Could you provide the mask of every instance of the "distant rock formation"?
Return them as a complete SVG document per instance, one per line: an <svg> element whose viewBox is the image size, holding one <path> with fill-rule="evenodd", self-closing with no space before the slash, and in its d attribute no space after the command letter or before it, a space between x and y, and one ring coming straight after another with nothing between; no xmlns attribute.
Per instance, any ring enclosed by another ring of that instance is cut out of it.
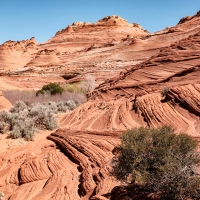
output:
<svg viewBox="0 0 200 200"><path fill-rule="evenodd" d="M36 41L34 37L33 36L30 40L14 41L12 41L10 40L1 45L0 46L0 71L2 70L6 70L5 71L18 69L25 66L33 57L33 54L38 51L37 50L39 44Z"/></svg>

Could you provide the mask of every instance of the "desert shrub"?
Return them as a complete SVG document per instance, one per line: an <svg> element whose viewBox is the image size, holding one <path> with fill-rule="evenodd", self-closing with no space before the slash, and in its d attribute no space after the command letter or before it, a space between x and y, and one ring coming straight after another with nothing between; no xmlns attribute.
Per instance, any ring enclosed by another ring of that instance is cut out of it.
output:
<svg viewBox="0 0 200 200"><path fill-rule="evenodd" d="M0 121L0 133L5 133L5 131L6 123L4 121Z"/></svg>
<svg viewBox="0 0 200 200"><path fill-rule="evenodd" d="M57 103L57 107L59 112L65 112L70 111L74 109L78 106L79 106L79 102L77 101L67 100L69 101L65 101Z"/></svg>
<svg viewBox="0 0 200 200"><path fill-rule="evenodd" d="M77 106L76 102L71 100L69 100L65 102L65 106L68 106L70 110L72 110L76 108Z"/></svg>
<svg viewBox="0 0 200 200"><path fill-rule="evenodd" d="M20 101L16 102L15 106L10 109L10 112L13 113L17 113L21 111L22 111L27 108L27 106L23 101Z"/></svg>
<svg viewBox="0 0 200 200"><path fill-rule="evenodd" d="M52 130L57 127L57 121L55 117L53 112L49 109L47 109L44 113L44 122L46 129L51 130Z"/></svg>
<svg viewBox="0 0 200 200"><path fill-rule="evenodd" d="M57 127L57 120L55 116L56 113L61 112L65 112L70 111L77 107L79 102L71 100L66 100L68 101L54 102L46 102L42 104L41 103L37 103L29 105L28 105L21 101L17 102L14 107L9 110L11 111L4 111L0 112L0 133L10 132L10 137L14 139L18 138L20 137L25 139L26 140L32 140L34 136L34 132L38 129L36 128L51 130Z"/></svg>
<svg viewBox="0 0 200 200"><path fill-rule="evenodd" d="M162 97L166 97L167 93L169 92L169 88L167 87L166 87L162 89L160 93L161 93Z"/></svg>
<svg viewBox="0 0 200 200"><path fill-rule="evenodd" d="M69 107L67 106L66 106L65 102L61 102L57 104L58 112L65 112L70 111Z"/></svg>
<svg viewBox="0 0 200 200"><path fill-rule="evenodd" d="M45 93L45 92L42 88L40 91L39 89L36 93L36 97L37 96L41 95L39 94L44 95Z"/></svg>
<svg viewBox="0 0 200 200"><path fill-rule="evenodd" d="M81 83L80 87L82 92L86 94L87 93L91 92L96 86L95 81L95 77L91 75L87 75L85 78L85 80Z"/></svg>
<svg viewBox="0 0 200 200"><path fill-rule="evenodd" d="M54 113L58 113L58 109L57 104L58 103L50 101L48 102L42 104L42 105L50 110Z"/></svg>
<svg viewBox="0 0 200 200"><path fill-rule="evenodd" d="M55 106L53 110L51 110L48 106L50 105L52 109L52 103L46 104L40 104L38 103L31 108L30 112L30 116L34 121L35 125L39 128L48 129L46 130L51 130L57 126L57 121L54 115L56 112L57 114L57 109Z"/></svg>
<svg viewBox="0 0 200 200"><path fill-rule="evenodd" d="M59 84L55 83L50 83L48 84L43 86L41 90L39 90L36 92L36 96L38 96L40 94L45 94L45 92L48 92L52 95L61 94L65 91L64 90Z"/></svg>
<svg viewBox="0 0 200 200"><path fill-rule="evenodd" d="M21 137L21 133L19 127L18 126L14 126L11 132L10 133L10 137L14 139L20 138Z"/></svg>
<svg viewBox="0 0 200 200"><path fill-rule="evenodd" d="M78 83L73 83L67 84L64 86L63 86L65 90L71 93L81 93L82 92L80 87L82 83L83 82L76 82Z"/></svg>
<svg viewBox="0 0 200 200"><path fill-rule="evenodd" d="M25 119L17 120L16 123L13 128L11 132L10 133L10 137L14 139L19 138L23 138L28 141L33 139L34 134L35 130L34 121L30 118L23 118Z"/></svg>
<svg viewBox="0 0 200 200"><path fill-rule="evenodd" d="M153 128L136 128L125 132L121 137L121 144L118 146L115 157L113 159L113 169L112 174L119 180L127 182L137 182L144 188L151 193L152 192L161 192L160 199L183 199L191 197L195 199L200 199L200 194L199 190L200 186L200 177L193 172L194 167L200 162L199 156L195 152L197 146L197 142L186 134L181 134L177 135L171 127L166 126L157 129Z"/></svg>
<svg viewBox="0 0 200 200"><path fill-rule="evenodd" d="M4 194L5 193L0 192L0 200L3 200Z"/></svg>

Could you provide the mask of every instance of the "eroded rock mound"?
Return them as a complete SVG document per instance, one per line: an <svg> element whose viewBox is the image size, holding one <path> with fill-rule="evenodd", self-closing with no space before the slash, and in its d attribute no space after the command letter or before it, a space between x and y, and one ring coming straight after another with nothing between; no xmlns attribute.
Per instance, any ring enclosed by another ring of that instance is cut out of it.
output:
<svg viewBox="0 0 200 200"><path fill-rule="evenodd" d="M112 25L116 26L125 25L127 26L130 25L127 21L119 16L114 15L112 16L108 16L102 19L95 23L95 25L108 26L114 26Z"/></svg>
<svg viewBox="0 0 200 200"><path fill-rule="evenodd" d="M5 72L3 71L13 70L21 68L27 64L33 57L33 55L37 50L38 44L33 36L30 40L25 40L14 42L16 41L8 41L1 45L0 46L0 71Z"/></svg>
<svg viewBox="0 0 200 200"><path fill-rule="evenodd" d="M56 49L51 50L45 49L40 51L39 51L34 59L29 62L28 64L29 68L31 66L43 66L56 65L60 63L60 59L59 58L60 52Z"/></svg>
<svg viewBox="0 0 200 200"><path fill-rule="evenodd" d="M27 146L16 149L0 154L0 159L2 164L0 167L0 180L1 190L5 195L5 199L19 199L23 200L34 199L36 200L41 199L71 199L75 200L84 199L90 199L90 197L105 199L109 196L112 189L118 182L110 175L110 164L112 156L112 150L118 142L118 134L113 134L105 133L103 136L97 132L84 132L59 130L47 137L50 141L44 140L37 144L31 143Z"/></svg>

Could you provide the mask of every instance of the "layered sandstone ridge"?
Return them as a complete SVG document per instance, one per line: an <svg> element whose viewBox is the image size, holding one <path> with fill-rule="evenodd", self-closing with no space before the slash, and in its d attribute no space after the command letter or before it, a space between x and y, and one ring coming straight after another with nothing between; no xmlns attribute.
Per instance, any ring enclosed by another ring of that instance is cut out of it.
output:
<svg viewBox="0 0 200 200"><path fill-rule="evenodd" d="M0 154L0 159L2 164L0 167L0 182L1 192L5 194L5 199L16 200L16 199L25 200L31 199L36 200L53 199L51 200L68 199L78 200L82 199L87 200L91 197L100 196L103 198L109 197L112 188L118 183L114 178L110 176L110 164L112 156L112 151L114 147L118 142L118 137L116 135L105 133L103 137L100 133L87 133L75 131L65 131L59 130L49 136L48 140L41 141L36 144L30 142L28 145Z"/></svg>
<svg viewBox="0 0 200 200"><path fill-rule="evenodd" d="M2 54L2 62L0 62L0 68L3 74L26 76L37 76L39 75L49 77L55 76L60 77L64 77L70 82L74 82L83 80L86 74L90 74L94 76L98 84L99 83L118 74L123 70L145 61L159 52L161 48L166 47L178 41L198 32L200 21L200 17L198 13L196 15L185 21L173 27L168 27L164 30L151 34L145 30L138 24L134 23L130 23L118 16L109 16L102 19L97 22L92 24L88 22L75 22L67 28L57 32L55 36L48 40L46 43L34 46L32 49L27 49L22 52L15 49L17 45L14 45L14 49L11 53L6 52L7 56L5 56L5 51L0 51L0 57ZM5 66L13 66L13 68L9 67L5 68ZM9 57L10 59L5 59Z"/></svg>
<svg viewBox="0 0 200 200"><path fill-rule="evenodd" d="M164 125L171 125L178 131L183 131L195 136L199 136L200 126L199 112L200 104L199 100L200 96L200 81L199 77L200 73L200 48L199 44L200 38L200 31L194 35L173 44L160 50L160 52L144 63L137 65L121 73L117 76L109 80L97 87L95 91L90 94L90 101L64 117L61 122L63 127L67 127L73 129L85 130L120 131L134 127L143 126L158 127ZM163 90L168 90L163 98L161 95Z"/></svg>
<svg viewBox="0 0 200 200"><path fill-rule="evenodd" d="M166 30L151 34L146 31L137 23L130 24L125 20L118 16L109 16L104 18L93 24L87 23L87 24L79 22L72 24L71 28L72 32L69 31L69 27L57 33L56 36L49 40L44 46L48 48L51 46L58 49L61 53L59 59L63 62L61 72L67 75L69 72L77 72L82 75L78 75L72 81L80 80L83 75L89 73L96 77L96 80L104 80L117 74L125 68L131 67L148 59L152 56L159 52L161 48L169 46L173 43L185 38L198 32L199 28L200 17L197 15L189 21L174 27L167 27ZM58 48L57 44L62 44L62 51ZM62 53L65 47L67 48L65 53ZM56 68L55 71L59 71Z"/></svg>

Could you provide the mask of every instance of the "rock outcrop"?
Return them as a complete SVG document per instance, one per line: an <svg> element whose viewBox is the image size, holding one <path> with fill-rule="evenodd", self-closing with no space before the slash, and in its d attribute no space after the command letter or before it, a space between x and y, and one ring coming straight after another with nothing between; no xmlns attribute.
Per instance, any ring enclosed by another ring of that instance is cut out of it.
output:
<svg viewBox="0 0 200 200"><path fill-rule="evenodd" d="M84 132L61 130L59 130L47 137L50 141L44 140L36 144L32 142L25 146L20 148L14 149L5 153L0 154L0 159L2 164L0 167L0 184L1 190L5 195L5 199L15 200L17 199L26 200L30 199L35 200L53 199L55 200L59 199L88 200L91 196L94 199L107 199L110 195L112 188L118 183L114 178L110 176L110 164L112 156L112 150L118 142L118 134L104 133L104 136L96 132Z"/></svg>
<svg viewBox="0 0 200 200"><path fill-rule="evenodd" d="M61 126L73 129L86 130L97 130L112 131L116 130L120 131L143 125L147 126L156 127L164 125L171 125L178 131L187 132L192 135L199 136L200 127L199 110L200 106L199 102L200 96L200 82L199 78L200 72L199 64L200 60L200 49L199 44L200 36L200 32L160 50L160 52L144 63L137 65L123 72L118 76L102 84L98 87L89 95L90 101L64 117L61 122ZM166 89L169 90L163 98L161 92Z"/></svg>
<svg viewBox="0 0 200 200"><path fill-rule="evenodd" d="M118 74L123 70L145 61L159 52L161 48L166 47L180 40L188 37L198 32L199 28L200 17L198 13L196 15L173 27L168 27L164 30L151 34L136 23L130 23L118 16L108 16L92 24L88 22L75 22L67 28L57 32L56 35L43 44L38 45L32 37L28 46L27 41L17 42L8 42L2 45L4 50L0 50L0 57L2 58L0 64L0 72L4 74L28 76L37 76L39 73L49 77L54 76L70 77L66 74L79 74L76 76L68 79L69 82L76 82L84 79L85 74L89 74L94 75L98 84ZM54 55L48 53L55 51ZM20 69L23 68L28 69L24 71ZM4 47L10 43L8 48ZM31 67L32 71L28 71Z"/></svg>
<svg viewBox="0 0 200 200"><path fill-rule="evenodd" d="M8 41L1 45L0 46L0 73L7 71L5 72L12 71L23 67L33 58L33 54L38 51L37 50L39 44L36 41L34 37L33 37L29 40L25 40L14 42L16 41Z"/></svg>
<svg viewBox="0 0 200 200"><path fill-rule="evenodd" d="M59 57L60 53L55 49L51 50L46 49L39 51L36 56L32 61L27 64L29 67L36 66L47 66L52 65L54 66L60 64L60 60Z"/></svg>

